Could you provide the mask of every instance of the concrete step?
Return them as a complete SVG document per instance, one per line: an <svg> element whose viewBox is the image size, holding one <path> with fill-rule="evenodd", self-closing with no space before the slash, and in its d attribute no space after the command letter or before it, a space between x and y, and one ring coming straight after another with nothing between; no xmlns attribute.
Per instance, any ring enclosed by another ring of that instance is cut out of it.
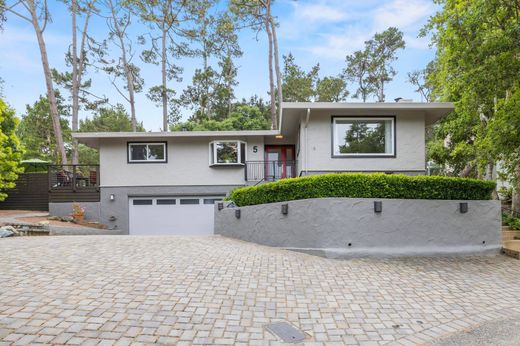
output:
<svg viewBox="0 0 520 346"><path fill-rule="evenodd" d="M520 240L520 231L516 230L503 230L502 233L502 240L503 242L511 240Z"/></svg>
<svg viewBox="0 0 520 346"><path fill-rule="evenodd" d="M520 260L520 240L509 240L503 242L503 246L502 250L505 255L506 253L506 255Z"/></svg>

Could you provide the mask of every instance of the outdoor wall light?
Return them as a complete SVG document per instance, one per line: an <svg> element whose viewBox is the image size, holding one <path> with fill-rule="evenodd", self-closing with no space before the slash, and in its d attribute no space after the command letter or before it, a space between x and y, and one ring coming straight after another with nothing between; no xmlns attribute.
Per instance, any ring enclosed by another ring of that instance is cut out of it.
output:
<svg viewBox="0 0 520 346"><path fill-rule="evenodd" d="M281 212L283 215L287 215L288 213L288 204L282 204L281 207Z"/></svg>
<svg viewBox="0 0 520 346"><path fill-rule="evenodd" d="M468 203L466 202L463 202L459 203L459 209L460 213L467 213L468 211Z"/></svg>
<svg viewBox="0 0 520 346"><path fill-rule="evenodd" d="M109 201L114 201L115 199L115 195L114 194L110 194L109 199L111 200Z"/></svg>
<svg viewBox="0 0 520 346"><path fill-rule="evenodd" d="M223 202L218 202L217 205L217 207L219 211L223 209L224 207L224 206Z"/></svg>
<svg viewBox="0 0 520 346"><path fill-rule="evenodd" d="M382 201L374 201L374 212L377 213L381 213L382 211Z"/></svg>
<svg viewBox="0 0 520 346"><path fill-rule="evenodd" d="M236 209L235 212L235 217L238 219L240 219L241 215L241 211L240 209Z"/></svg>

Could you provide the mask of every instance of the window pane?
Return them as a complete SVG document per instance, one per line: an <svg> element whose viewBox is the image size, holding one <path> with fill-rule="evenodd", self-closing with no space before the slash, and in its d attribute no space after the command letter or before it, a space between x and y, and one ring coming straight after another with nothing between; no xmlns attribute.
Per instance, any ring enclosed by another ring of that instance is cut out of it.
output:
<svg viewBox="0 0 520 346"><path fill-rule="evenodd" d="M147 146L144 144L131 144L130 147L130 160L133 161L142 161L146 160L147 154Z"/></svg>
<svg viewBox="0 0 520 346"><path fill-rule="evenodd" d="M176 200L174 199L157 199L156 202L157 205L174 205L176 204Z"/></svg>
<svg viewBox="0 0 520 346"><path fill-rule="evenodd" d="M238 163L238 142L218 142L220 143L215 143L216 147L216 153L217 157L216 159L216 163Z"/></svg>
<svg viewBox="0 0 520 346"><path fill-rule="evenodd" d="M157 160L161 160L161 161L165 159L165 145L163 144L149 144L148 147L148 160L153 160L151 161Z"/></svg>
<svg viewBox="0 0 520 346"><path fill-rule="evenodd" d="M133 205L152 205L152 199L140 199L138 200L133 200Z"/></svg>
<svg viewBox="0 0 520 346"><path fill-rule="evenodd" d="M204 200L204 204L215 204L215 202L223 200L220 198L207 198L205 199Z"/></svg>
<svg viewBox="0 0 520 346"><path fill-rule="evenodd" d="M243 143L239 142L240 148L240 163L244 164L245 163L246 155L246 147L245 143Z"/></svg>
<svg viewBox="0 0 520 346"><path fill-rule="evenodd" d="M211 164L214 164L215 162L214 147L214 143L211 143L210 146L210 160Z"/></svg>
<svg viewBox="0 0 520 346"><path fill-rule="evenodd" d="M194 205L199 204L199 199L180 199L180 204L183 205Z"/></svg>
<svg viewBox="0 0 520 346"><path fill-rule="evenodd" d="M335 154L393 154L393 129L391 120L342 119L335 122Z"/></svg>

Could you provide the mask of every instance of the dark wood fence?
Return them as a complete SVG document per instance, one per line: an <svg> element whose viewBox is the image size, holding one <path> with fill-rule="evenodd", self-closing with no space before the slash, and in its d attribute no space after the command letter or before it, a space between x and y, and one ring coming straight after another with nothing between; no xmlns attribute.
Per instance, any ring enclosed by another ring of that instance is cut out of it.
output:
<svg viewBox="0 0 520 346"><path fill-rule="evenodd" d="M48 211L49 194L48 177L47 171L42 173L28 173L20 174L16 183L16 187L7 191L8 196L5 201L0 202L0 209L9 210L17 209L24 210L29 210Z"/></svg>

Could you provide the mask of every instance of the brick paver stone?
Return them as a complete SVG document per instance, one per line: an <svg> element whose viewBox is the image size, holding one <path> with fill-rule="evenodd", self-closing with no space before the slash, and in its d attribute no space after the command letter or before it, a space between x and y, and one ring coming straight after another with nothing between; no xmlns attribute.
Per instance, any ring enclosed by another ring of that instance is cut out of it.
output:
<svg viewBox="0 0 520 346"><path fill-rule="evenodd" d="M504 256L447 258L368 259L334 260L218 237L63 236L59 237L25 237L0 239L0 344L142 345L153 344L190 345L280 345L280 341L263 328L267 323L285 321L307 332L307 345L352 345L411 344L424 343L486 321L503 318L503 313L520 314L520 267L516 260Z"/></svg>

